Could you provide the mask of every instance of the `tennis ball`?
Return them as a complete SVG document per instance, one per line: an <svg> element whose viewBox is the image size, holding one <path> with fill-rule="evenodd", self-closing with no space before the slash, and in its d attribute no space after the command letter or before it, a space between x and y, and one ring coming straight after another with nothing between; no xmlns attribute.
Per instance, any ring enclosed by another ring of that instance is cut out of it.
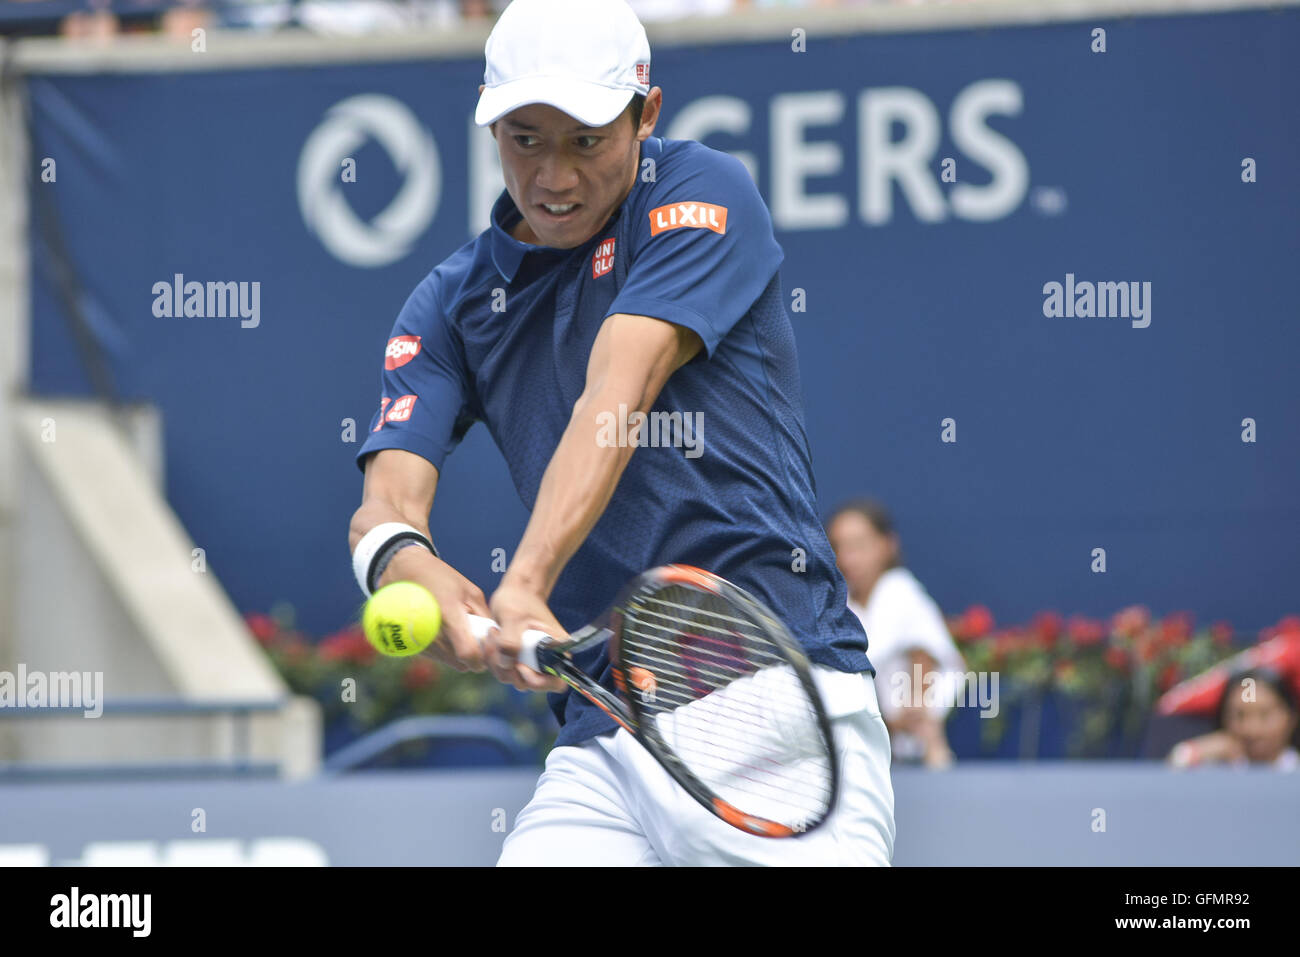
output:
<svg viewBox="0 0 1300 957"><path fill-rule="evenodd" d="M441 626L440 608L434 596L423 586L408 580L389 584L375 592L366 603L362 618L363 629L368 641L383 655L398 657L415 655L429 646L439 633Z"/></svg>

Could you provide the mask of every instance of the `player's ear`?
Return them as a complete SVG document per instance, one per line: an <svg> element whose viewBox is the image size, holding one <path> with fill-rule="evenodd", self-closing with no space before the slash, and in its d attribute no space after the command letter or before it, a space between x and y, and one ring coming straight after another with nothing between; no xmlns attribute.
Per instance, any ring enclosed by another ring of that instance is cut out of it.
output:
<svg viewBox="0 0 1300 957"><path fill-rule="evenodd" d="M662 89L658 87L653 87L648 94L643 109L641 121L641 129L648 129L646 136L652 135L658 120L662 102ZM639 136L641 130L637 130Z"/></svg>

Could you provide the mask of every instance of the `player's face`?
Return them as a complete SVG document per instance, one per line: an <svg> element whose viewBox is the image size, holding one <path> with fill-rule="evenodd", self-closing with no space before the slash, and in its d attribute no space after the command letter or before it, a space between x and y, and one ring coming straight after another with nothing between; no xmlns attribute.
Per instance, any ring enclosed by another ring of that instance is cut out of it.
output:
<svg viewBox="0 0 1300 957"><path fill-rule="evenodd" d="M1240 740L1251 762L1270 762L1276 759L1287 746L1296 726L1296 716L1288 711L1283 700L1273 689L1263 682L1255 682L1254 700L1244 700L1244 695L1234 695L1232 702L1226 706L1224 717L1224 729Z"/></svg>
<svg viewBox="0 0 1300 957"><path fill-rule="evenodd" d="M891 562L896 552L896 537L882 535L867 518L856 512L845 512L835 518L828 530L828 537L836 555L837 563L851 591L859 593L869 590Z"/></svg>
<svg viewBox="0 0 1300 957"><path fill-rule="evenodd" d="M523 241L559 248L575 248L594 236L622 202L635 182L640 143L652 132L661 94L656 87L647 98L640 128L634 130L627 110L605 127L590 128L554 107L535 103L512 111L494 125L506 188L525 219L515 235Z"/></svg>

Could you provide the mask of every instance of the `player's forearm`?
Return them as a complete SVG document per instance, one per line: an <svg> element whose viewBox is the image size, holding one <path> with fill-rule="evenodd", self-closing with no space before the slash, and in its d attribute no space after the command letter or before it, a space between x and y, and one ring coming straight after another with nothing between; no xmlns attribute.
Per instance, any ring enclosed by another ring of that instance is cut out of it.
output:
<svg viewBox="0 0 1300 957"><path fill-rule="evenodd" d="M364 535L377 526L384 523L400 523L410 525L425 535L429 535L427 517L422 517L412 509L404 509L386 499L367 498L353 515L349 527L349 549L353 552Z"/></svg>
<svg viewBox="0 0 1300 957"><path fill-rule="evenodd" d="M603 414L618 416L620 408L644 411L654 400L643 390L605 389L578 399L569 423L544 474L528 526L503 582L527 588L548 597L565 565L581 545L606 508L634 450L631 444L601 443L598 439Z"/></svg>

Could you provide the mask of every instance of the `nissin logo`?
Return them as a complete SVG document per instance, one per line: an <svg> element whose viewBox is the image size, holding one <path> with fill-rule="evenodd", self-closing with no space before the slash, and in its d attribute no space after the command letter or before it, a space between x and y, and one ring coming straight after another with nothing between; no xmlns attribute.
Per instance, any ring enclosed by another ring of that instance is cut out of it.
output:
<svg viewBox="0 0 1300 957"><path fill-rule="evenodd" d="M407 363L417 355L421 348L421 337L413 335L394 337L388 341L385 353L385 370L393 370Z"/></svg>
<svg viewBox="0 0 1300 957"><path fill-rule="evenodd" d="M719 234L725 234L727 217L727 207L701 202L683 202L654 208L649 213L652 237L670 229L683 227L706 228Z"/></svg>

